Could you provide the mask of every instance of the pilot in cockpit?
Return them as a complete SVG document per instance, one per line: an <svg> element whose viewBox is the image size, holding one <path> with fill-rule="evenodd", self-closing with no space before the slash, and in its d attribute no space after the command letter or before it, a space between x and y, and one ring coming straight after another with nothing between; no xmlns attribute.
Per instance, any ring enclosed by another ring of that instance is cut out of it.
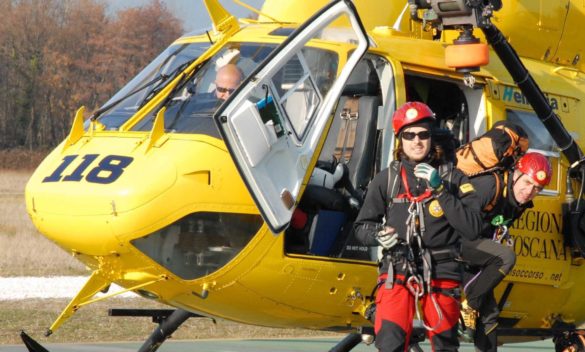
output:
<svg viewBox="0 0 585 352"><path fill-rule="evenodd" d="M227 100L241 82L243 78L243 73L239 67L234 64L230 63L221 67L217 72L215 82L215 94L218 99L223 100Z"/></svg>
<svg viewBox="0 0 585 352"><path fill-rule="evenodd" d="M229 63L219 67L213 79L213 69L204 71L203 75L198 75L186 88L182 90L181 94L171 99L174 101L183 101L195 99L203 103L207 107L211 102L213 110L220 104L229 98L244 78L243 71L235 64ZM215 86L213 90L210 89Z"/></svg>

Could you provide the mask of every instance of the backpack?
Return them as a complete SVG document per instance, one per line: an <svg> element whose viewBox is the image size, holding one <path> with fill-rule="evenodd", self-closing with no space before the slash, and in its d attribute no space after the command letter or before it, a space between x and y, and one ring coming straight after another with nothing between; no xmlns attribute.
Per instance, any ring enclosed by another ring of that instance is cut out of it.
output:
<svg viewBox="0 0 585 352"><path fill-rule="evenodd" d="M460 170L470 178L491 173L495 179L495 191L494 196L482 211L491 212L504 193L507 182L509 169L521 155L525 153L528 148L529 141L526 132L519 126L508 121L499 121L493 125L491 129L482 135L462 146L456 151L457 167ZM501 180L500 175L503 176L504 181Z"/></svg>
<svg viewBox="0 0 585 352"><path fill-rule="evenodd" d="M457 163L457 168L470 177L506 169L512 166L517 159L527 151L529 142L527 134L521 127L508 121L498 121L491 129L481 136L471 141L457 149L456 153Z"/></svg>

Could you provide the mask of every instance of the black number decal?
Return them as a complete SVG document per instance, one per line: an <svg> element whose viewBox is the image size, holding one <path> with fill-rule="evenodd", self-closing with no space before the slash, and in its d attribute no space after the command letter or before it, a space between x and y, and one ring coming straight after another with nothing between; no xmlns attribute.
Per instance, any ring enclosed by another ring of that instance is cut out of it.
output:
<svg viewBox="0 0 585 352"><path fill-rule="evenodd" d="M104 158L99 164L99 165L90 171L86 178L87 182L106 184L112 183L120 177L123 172L124 168L128 166L133 160L134 158L122 156L110 155ZM106 176L102 175L107 172Z"/></svg>
<svg viewBox="0 0 585 352"><path fill-rule="evenodd" d="M96 167L90 170L85 178L87 182L103 184L107 184L115 182L123 173L125 168L133 161L132 157L113 155L108 155L103 158ZM79 155L71 155L64 157L62 162L52 174L44 178L42 182L50 182L69 181L80 182L84 177L84 173L87 169L100 156L97 154L87 154L82 157L83 161L79 164L71 174L63 177L63 173Z"/></svg>
<svg viewBox="0 0 585 352"><path fill-rule="evenodd" d="M65 169L73 162L73 160L77 158L77 155L71 155L63 158L63 161L51 175L44 178L42 182L57 182L61 180L62 174Z"/></svg>
<svg viewBox="0 0 585 352"><path fill-rule="evenodd" d="M83 162L69 175L64 177L62 181L81 181L83 178L83 173L89 166L99 155L97 154L90 154L83 156Z"/></svg>

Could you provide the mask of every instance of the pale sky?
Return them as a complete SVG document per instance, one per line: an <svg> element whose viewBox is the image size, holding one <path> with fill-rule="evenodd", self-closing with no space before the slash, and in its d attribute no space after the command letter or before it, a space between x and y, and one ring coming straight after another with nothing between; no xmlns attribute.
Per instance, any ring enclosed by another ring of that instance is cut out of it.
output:
<svg viewBox="0 0 585 352"><path fill-rule="evenodd" d="M208 29L210 26L210 21L205 7L202 0L162 0L170 11L178 18L183 21L183 26L186 32L189 32L202 29ZM151 0L107 0L105 1L109 6L109 10L113 12L119 9L133 7L142 6L149 3ZM251 12L230 0L220 0L220 3L231 13L237 17L245 17ZM243 0L241 1L259 10L265 0Z"/></svg>

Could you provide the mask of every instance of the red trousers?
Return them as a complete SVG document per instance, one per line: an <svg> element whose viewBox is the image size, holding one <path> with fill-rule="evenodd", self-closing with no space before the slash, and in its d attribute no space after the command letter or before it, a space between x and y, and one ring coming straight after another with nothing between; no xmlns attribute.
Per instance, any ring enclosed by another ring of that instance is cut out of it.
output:
<svg viewBox="0 0 585 352"><path fill-rule="evenodd" d="M375 318L376 346L380 351L407 351L409 341L413 328L413 320L415 313L415 297L404 285L395 283L391 289L385 287L385 283L381 285L376 295L376 314ZM460 314L460 304L459 300L442 292L433 292L420 298L425 325L435 329L427 332L433 351L457 351L459 344L457 332L457 326ZM453 289L458 287L460 283L454 280L442 279L436 279L431 281L432 288ZM443 316L441 321L430 295L434 296ZM396 279L404 281L404 276L397 275ZM379 279L385 279L387 274L382 274Z"/></svg>

